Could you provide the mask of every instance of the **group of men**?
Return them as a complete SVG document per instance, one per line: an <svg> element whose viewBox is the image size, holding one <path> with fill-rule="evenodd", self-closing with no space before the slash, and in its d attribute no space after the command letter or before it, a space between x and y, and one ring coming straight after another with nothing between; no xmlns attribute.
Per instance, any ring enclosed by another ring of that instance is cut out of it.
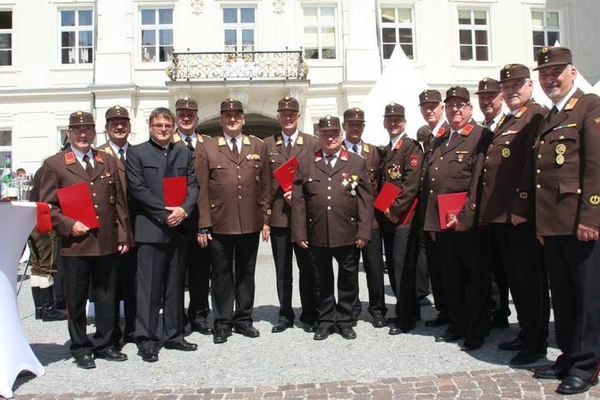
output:
<svg viewBox="0 0 600 400"><path fill-rule="evenodd" d="M427 123L414 141L406 133L405 107L395 102L385 106L383 124L391 141L382 150L361 140L366 116L358 107L345 110L343 120L329 115L319 120L317 137L299 132L300 104L289 96L278 102L277 116L282 131L263 140L243 133L244 108L240 100L226 99L219 108L222 133L212 138L197 134L198 102L188 98L177 100L175 116L167 108L154 109L149 118L150 140L134 147L127 143L130 127L128 111L118 105L106 111L106 131L111 141L95 150L91 146L96 134L92 115L81 111L71 114L69 128L70 147L44 161L40 198L53 204L53 224L62 241L72 354L79 368L94 368L94 356L120 362L128 357L120 351L120 340L136 342L143 361L157 362L160 347L192 352L197 346L183 339L186 320L194 331L213 336L214 343L225 343L234 331L252 339L261 334L253 325L254 279L259 240L271 240L280 310L273 334L293 327L296 318L292 304L293 255L298 265L302 328L320 341L337 331L345 339L357 338L353 327L362 309L358 291L358 270L361 253L367 278L369 311L374 328L389 326L390 336L412 331L420 317L418 276L429 275L438 316L426 326L449 326L435 341L462 342L462 351L479 349L490 328L508 326L508 289L512 295L521 331L516 339L499 344L502 350L517 351L510 364L530 364L546 355L549 312L548 275L552 292L557 341L562 354L551 367L536 370L534 377L562 380L556 391L567 394L584 392L596 383L600 358L600 302L598 256L598 230L600 226L600 156L600 98L584 94L573 85L576 74L568 48L542 48L537 56L541 87L555 106L549 111L533 101L531 71L522 64L508 64L500 70L499 79L483 78L476 93L486 121L475 123L469 90L459 86L448 88L444 100L438 91L426 90L419 95L421 112ZM56 189L87 181L100 227L92 228L63 214ZM85 332L85 306L90 280L96 296L96 336L92 345ZM168 205L164 186L173 178L183 183L183 194L177 205ZM384 295L384 256L395 301L393 318L388 318ZM292 188L279 183L273 173L283 167L295 169ZM374 201L391 187L398 190L384 208L374 209ZM121 332L116 299L125 299L125 329ZM191 301L185 315L183 290L186 270ZM207 324L209 286L212 298L214 325ZM336 291L332 259L338 266ZM162 333L157 330L162 307ZM502 101L510 111L503 115Z"/></svg>

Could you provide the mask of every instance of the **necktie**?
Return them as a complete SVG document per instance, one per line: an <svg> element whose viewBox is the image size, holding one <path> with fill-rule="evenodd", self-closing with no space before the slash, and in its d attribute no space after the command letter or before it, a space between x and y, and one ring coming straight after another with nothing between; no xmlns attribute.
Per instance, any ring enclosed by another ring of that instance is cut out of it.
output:
<svg viewBox="0 0 600 400"><path fill-rule="evenodd" d="M86 173L89 179L92 180L93 168L90 162L89 156L86 153L83 157L83 160L85 164L85 167Z"/></svg>
<svg viewBox="0 0 600 400"><path fill-rule="evenodd" d="M232 144L231 150L235 160L238 160L239 156L239 151L237 145L237 140L234 138L232 138L231 141L231 146Z"/></svg>
<svg viewBox="0 0 600 400"><path fill-rule="evenodd" d="M357 154L358 154L358 148L356 144L355 143L352 147L352 151Z"/></svg>
<svg viewBox="0 0 600 400"><path fill-rule="evenodd" d="M329 169L330 171L333 167L333 164L332 166L333 161L336 157L336 155L326 155L326 162Z"/></svg>
<svg viewBox="0 0 600 400"><path fill-rule="evenodd" d="M291 141L292 143L292 139L291 138L287 138L287 140L285 148L285 155L288 159L289 157L291 152L292 146Z"/></svg>
<svg viewBox="0 0 600 400"><path fill-rule="evenodd" d="M125 158L125 153L123 148L120 148L118 151L118 157L120 160L124 160Z"/></svg>
<svg viewBox="0 0 600 400"><path fill-rule="evenodd" d="M446 147L449 146L450 143L454 137L457 133L456 131L452 131L448 140L446 144Z"/></svg>
<svg viewBox="0 0 600 400"><path fill-rule="evenodd" d="M494 122L495 121L491 120L489 121L484 121L484 127L485 127L491 130L492 128L492 126Z"/></svg>
<svg viewBox="0 0 600 400"><path fill-rule="evenodd" d="M185 138L186 145L189 150L194 151L194 145L193 147L191 136L190 138L189 136Z"/></svg>

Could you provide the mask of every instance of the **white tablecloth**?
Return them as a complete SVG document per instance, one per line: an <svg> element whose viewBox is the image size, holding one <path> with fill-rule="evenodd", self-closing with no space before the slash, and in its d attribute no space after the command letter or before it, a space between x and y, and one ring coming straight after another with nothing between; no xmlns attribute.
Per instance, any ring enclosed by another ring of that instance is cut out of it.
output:
<svg viewBox="0 0 600 400"><path fill-rule="evenodd" d="M36 222L36 204L24 202L0 202L0 320L2 324L0 331L0 395L9 398L13 396L12 388L15 380L21 371L28 370L38 376L45 373L44 368L34 354L24 334L18 312L16 290L18 267L20 258L27 239Z"/></svg>

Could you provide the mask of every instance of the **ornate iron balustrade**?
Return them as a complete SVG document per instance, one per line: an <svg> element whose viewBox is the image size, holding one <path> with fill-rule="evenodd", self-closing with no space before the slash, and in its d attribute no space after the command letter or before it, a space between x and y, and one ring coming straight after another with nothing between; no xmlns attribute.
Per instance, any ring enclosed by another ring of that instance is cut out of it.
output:
<svg viewBox="0 0 600 400"><path fill-rule="evenodd" d="M240 52L210 52L188 53L174 53L172 63L167 69L167 74L172 81L184 80L259 79L294 79L303 80L307 78L308 67L304 62L302 51L286 51L275 52L258 51Z"/></svg>

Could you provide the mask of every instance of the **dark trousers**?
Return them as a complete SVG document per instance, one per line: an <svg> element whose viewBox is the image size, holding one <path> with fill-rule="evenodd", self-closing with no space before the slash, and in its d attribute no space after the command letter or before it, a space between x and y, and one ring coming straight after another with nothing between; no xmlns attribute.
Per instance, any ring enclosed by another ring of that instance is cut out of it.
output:
<svg viewBox="0 0 600 400"><path fill-rule="evenodd" d="M299 287L302 312L299 319L305 324L313 324L317 318L316 301L317 303L314 279L314 275L309 258L308 250L291 243L291 230L287 228L272 227L270 232L271 246L275 265L277 289L280 307L279 312L279 321L293 323L295 318L295 314L292 307L293 268L292 249L295 255L299 271Z"/></svg>
<svg viewBox="0 0 600 400"><path fill-rule="evenodd" d="M524 342L525 348L535 351L545 350L547 346L549 315L549 304L548 281L546 269L541 259L541 250L536 237L534 224L526 224L515 225L507 224L491 224L492 236L499 251L498 255L504 268L516 310L521 332L519 336Z"/></svg>
<svg viewBox="0 0 600 400"><path fill-rule="evenodd" d="M353 309L358 291L358 265L359 253L355 245L332 248L309 246L310 261L315 273L315 279L318 298L318 322L319 328L331 329L336 325L340 327L350 327L355 320ZM338 265L338 273L337 286L338 300L336 304L335 293L333 263L334 258Z"/></svg>
<svg viewBox="0 0 600 400"><path fill-rule="evenodd" d="M212 291L213 310L215 321L215 329L225 329L230 328L234 325L239 326L252 324L252 315L255 291L255 271L259 240L259 232L254 233L234 235L214 234L211 246L212 280Z"/></svg>
<svg viewBox="0 0 600 400"><path fill-rule="evenodd" d="M414 260L408 258L415 256L414 245L410 242L411 230L407 227L388 232L382 232L385 249L387 267L390 284L396 298L395 311L398 325L408 324L414 324L419 317L418 312L415 308L416 304L415 285L415 272L416 266Z"/></svg>
<svg viewBox="0 0 600 400"><path fill-rule="evenodd" d="M366 275L369 300L369 305L368 310L369 314L373 316L378 315L385 316L387 309L385 305L384 282L384 266L382 254L382 247L380 229L373 229L371 232L371 241L361 250L363 265ZM354 312L356 316L360 315L362 308L361 302L357 296Z"/></svg>
<svg viewBox="0 0 600 400"><path fill-rule="evenodd" d="M113 343L118 344L121 338L130 337L132 340L135 333L135 323L137 310L136 307L136 291L137 251L137 247L131 247L128 252L117 257L116 301L115 302L115 324L113 334ZM125 325L124 330L121 329L120 322L120 301L123 300Z"/></svg>
<svg viewBox="0 0 600 400"><path fill-rule="evenodd" d="M184 334L183 315L184 243L180 238L173 238L169 243L137 243L138 249L137 258L138 262L136 279L137 285L137 297L136 340L140 349L154 347L160 341L175 343L182 340ZM162 339L158 332L159 310L163 308L163 315L162 320L163 326Z"/></svg>
<svg viewBox="0 0 600 400"><path fill-rule="evenodd" d="M563 369L568 370L569 374L577 376L587 381L593 380L598 374L600 363L600 241L593 241L581 242L574 236L563 236L545 237L544 256L549 275L555 323L557 344L562 352L555 364Z"/></svg>
<svg viewBox="0 0 600 400"><path fill-rule="evenodd" d="M71 340L70 351L76 357L85 354L90 354L93 350L102 351L111 346L111 339L114 327L116 268L116 261L117 253L101 256L73 257L62 256L64 283L69 316L68 323L68 329ZM94 336L95 345L89 340L86 330L87 321L86 312L86 305L90 281L96 294L95 305L95 316L96 332Z"/></svg>
<svg viewBox="0 0 600 400"><path fill-rule="evenodd" d="M477 229L465 232L436 232L436 242L444 270L444 288L450 314L451 323L449 330L455 333L466 336L467 340L483 341L486 334L489 321L489 308L490 274L489 267L484 261L483 256L487 243L484 233Z"/></svg>
<svg viewBox="0 0 600 400"><path fill-rule="evenodd" d="M430 294L430 281L427 260L427 255L425 243L425 236L427 233L423 230L422 226L414 227L414 231L416 241L415 246L416 244L416 282L415 287L417 299L421 299Z"/></svg>
<svg viewBox="0 0 600 400"><path fill-rule="evenodd" d="M205 248L200 247L195 237L187 243L185 258L185 264L188 274L188 283L189 303L187 313L188 322L193 325L201 321L206 320L210 312L209 299L210 277L211 272L210 257L210 246Z"/></svg>
<svg viewBox="0 0 600 400"><path fill-rule="evenodd" d="M449 318L449 313L448 304L444 288L444 271L439 252L436 242L431 239L430 232L424 232L424 237L427 256L427 262L432 292L434 299L435 307L438 311L438 318Z"/></svg>
<svg viewBox="0 0 600 400"><path fill-rule="evenodd" d="M503 261L502 251L508 250L507 248L501 249L499 243L495 229L490 228L488 231L489 249L487 253L487 261L490 265L491 273L491 281L490 306L492 318L507 318L511 313L509 306L509 286L507 278L507 273Z"/></svg>

